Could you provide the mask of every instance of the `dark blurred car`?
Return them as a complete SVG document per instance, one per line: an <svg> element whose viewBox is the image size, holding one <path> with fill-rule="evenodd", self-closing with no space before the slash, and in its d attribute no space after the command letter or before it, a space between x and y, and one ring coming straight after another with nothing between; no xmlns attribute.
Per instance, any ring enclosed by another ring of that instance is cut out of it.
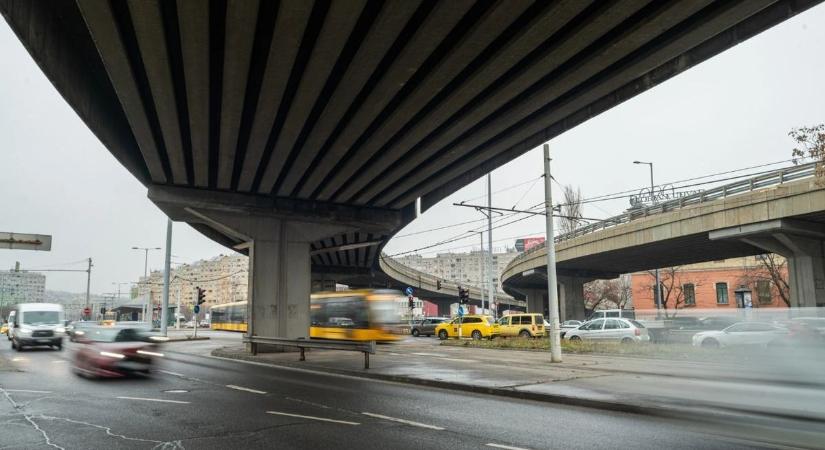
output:
<svg viewBox="0 0 825 450"><path fill-rule="evenodd" d="M76 342L77 337L85 335L85 329L98 326L96 322L92 321L76 321L69 323L66 327L66 332L71 342Z"/></svg>
<svg viewBox="0 0 825 450"><path fill-rule="evenodd" d="M137 373L148 374L155 359L164 356L159 352L152 335L147 334L144 329L123 327L91 327L83 330L85 334L76 338L82 345L75 354L75 360L74 371L80 375L96 377L120 377Z"/></svg>
<svg viewBox="0 0 825 450"><path fill-rule="evenodd" d="M697 329L706 330L722 330L738 322L737 318L733 317L721 316L712 316L708 317L705 317L698 320Z"/></svg>
<svg viewBox="0 0 825 450"><path fill-rule="evenodd" d="M777 323L778 326L783 327L787 329L787 333L779 338L771 342L769 345L775 347L783 347L785 346L799 348L816 348L820 349L825 347L825 337L817 328L815 322L791 320Z"/></svg>
<svg viewBox="0 0 825 450"><path fill-rule="evenodd" d="M435 332L435 327L439 324L450 320L449 318L437 317L429 317L416 321L413 325L411 329L411 335L417 337L421 335L432 336Z"/></svg>

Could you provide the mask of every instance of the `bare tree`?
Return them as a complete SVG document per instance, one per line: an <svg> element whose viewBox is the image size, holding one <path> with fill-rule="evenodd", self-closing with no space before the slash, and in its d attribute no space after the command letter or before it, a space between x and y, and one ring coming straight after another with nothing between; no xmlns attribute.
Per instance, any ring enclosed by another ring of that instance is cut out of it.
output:
<svg viewBox="0 0 825 450"><path fill-rule="evenodd" d="M661 296L660 304L666 318L675 317L678 311L686 306L686 299L685 285L682 278L683 272L679 266L661 269L659 272L660 276ZM655 286L655 275L653 271L649 271L653 283L647 285L652 293ZM695 288L700 285L696 280L690 280L695 292Z"/></svg>
<svg viewBox="0 0 825 450"><path fill-rule="evenodd" d="M575 188L571 185L564 185L562 192L563 202L560 206L559 229L561 234L568 233L576 229L581 222L583 216L582 199L580 188Z"/></svg>
<svg viewBox="0 0 825 450"><path fill-rule="evenodd" d="M790 307L790 289L788 281L787 260L779 255L770 253L756 256L757 266L746 266L742 277L740 277L741 283L750 286L758 286L758 281L766 281L770 283L772 298L777 296L783 301L786 306Z"/></svg>
<svg viewBox="0 0 825 450"><path fill-rule="evenodd" d="M797 146L792 151L795 165L799 163L801 159L808 158L817 161L816 172L817 184L821 186L825 186L825 124L820 124L809 127L801 127L793 129L789 132L789 136L796 142Z"/></svg>
<svg viewBox="0 0 825 450"><path fill-rule="evenodd" d="M585 306L588 310L623 308L626 302L626 298L623 298L622 291L622 284L620 279L613 279L609 280L595 280L584 285Z"/></svg>

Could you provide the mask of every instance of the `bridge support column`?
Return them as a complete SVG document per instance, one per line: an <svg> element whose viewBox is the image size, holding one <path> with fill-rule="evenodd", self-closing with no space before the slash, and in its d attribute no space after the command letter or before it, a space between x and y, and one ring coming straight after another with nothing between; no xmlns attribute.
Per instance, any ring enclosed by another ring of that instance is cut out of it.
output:
<svg viewBox="0 0 825 450"><path fill-rule="evenodd" d="M438 310L437 314L441 317L450 317L451 315L451 305L447 303L443 302L436 302Z"/></svg>
<svg viewBox="0 0 825 450"><path fill-rule="evenodd" d="M547 317L547 291L540 289L531 289L524 292L526 296L527 306L527 312L532 313L539 313Z"/></svg>
<svg viewBox="0 0 825 450"><path fill-rule="evenodd" d="M737 239L763 250L781 255L788 260L788 282L790 290L791 307L810 307L825 306L825 233L819 225L795 220L781 219L710 232L710 240L727 239Z"/></svg>
<svg viewBox="0 0 825 450"><path fill-rule="evenodd" d="M590 280L579 277L567 276L559 276L560 291L559 302L560 320L582 320L585 318L584 297L584 284Z"/></svg>

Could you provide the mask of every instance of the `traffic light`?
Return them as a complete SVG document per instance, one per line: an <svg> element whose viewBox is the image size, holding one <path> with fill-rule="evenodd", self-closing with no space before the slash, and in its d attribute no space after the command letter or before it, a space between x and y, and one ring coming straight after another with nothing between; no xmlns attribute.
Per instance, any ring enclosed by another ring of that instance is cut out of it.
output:
<svg viewBox="0 0 825 450"><path fill-rule="evenodd" d="M102 314L102 315L106 313L106 309L105 306L102 306L100 309L100 314Z"/></svg>
<svg viewBox="0 0 825 450"><path fill-rule="evenodd" d="M201 287L196 287L197 291L197 300L196 304L199 305L206 302L205 297L205 290L200 288Z"/></svg>
<svg viewBox="0 0 825 450"><path fill-rule="evenodd" d="M437 280L437 290L441 290L442 286L441 280Z"/></svg>
<svg viewBox="0 0 825 450"><path fill-rule="evenodd" d="M469 289L461 287L459 287L459 303L461 304L465 304L469 302Z"/></svg>

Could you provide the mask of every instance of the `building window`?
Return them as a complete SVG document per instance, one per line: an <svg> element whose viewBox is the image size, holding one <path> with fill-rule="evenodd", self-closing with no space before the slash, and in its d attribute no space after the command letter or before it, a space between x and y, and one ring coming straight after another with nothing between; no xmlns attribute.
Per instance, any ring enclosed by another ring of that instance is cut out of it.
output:
<svg viewBox="0 0 825 450"><path fill-rule="evenodd" d="M728 294L727 283L722 282L720 283L716 283L716 292L717 304L722 304L726 305L729 303L728 298Z"/></svg>
<svg viewBox="0 0 825 450"><path fill-rule="evenodd" d="M695 287L693 283L683 284L684 306L695 306L696 302L695 301Z"/></svg>
<svg viewBox="0 0 825 450"><path fill-rule="evenodd" d="M768 304L772 302L771 287L771 282L768 280L757 280L756 287L758 299L759 303L764 304Z"/></svg>

